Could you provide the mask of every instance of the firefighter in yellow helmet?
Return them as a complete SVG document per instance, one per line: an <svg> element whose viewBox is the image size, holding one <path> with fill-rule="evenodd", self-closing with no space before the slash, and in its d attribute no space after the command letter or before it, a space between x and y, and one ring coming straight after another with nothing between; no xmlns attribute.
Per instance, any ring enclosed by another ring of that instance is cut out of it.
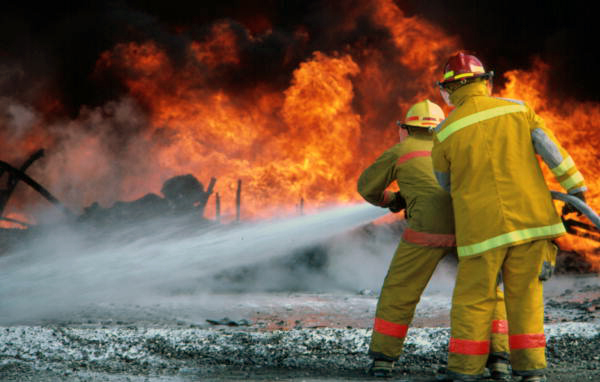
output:
<svg viewBox="0 0 600 382"><path fill-rule="evenodd" d="M374 359L370 372L376 376L391 376L394 362L400 356L408 328L421 295L438 264L445 255L454 252L455 241L453 216L450 195L438 185L434 176L430 154L432 147L432 128L441 123L445 116L440 107L426 99L410 107L402 127L408 131L408 137L383 153L373 164L363 171L358 181L358 191L369 203L398 212L404 208L408 225L391 263L383 285L378 303L369 353ZM495 336L491 350L490 367L493 376L499 379L509 377L507 329L502 291L498 290L498 294L494 296L498 303L493 322ZM386 189L395 180L401 190L394 193Z"/></svg>
<svg viewBox="0 0 600 382"><path fill-rule="evenodd" d="M495 284L497 272L502 271L508 321L511 362L514 374L521 376L523 382L544 381L546 368L542 282L554 265L556 248L550 240L564 234L565 230L555 209L536 156L540 156L566 190L584 200L585 184L571 157L561 146L539 116L523 102L492 97L490 80L494 72L485 72L482 63L474 56L460 53L451 57L446 65L443 78L438 84L445 101L456 107L446 120L435 129L432 157L435 174L441 186L451 193L455 217L457 249L459 262L451 315L451 333L446 380L463 381L475 380L483 373L490 339L489 323L495 307Z"/></svg>

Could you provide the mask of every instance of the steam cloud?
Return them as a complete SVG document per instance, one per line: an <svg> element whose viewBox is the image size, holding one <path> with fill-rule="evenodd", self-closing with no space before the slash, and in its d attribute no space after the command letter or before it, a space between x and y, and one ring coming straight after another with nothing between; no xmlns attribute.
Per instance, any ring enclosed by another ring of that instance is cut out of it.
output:
<svg viewBox="0 0 600 382"><path fill-rule="evenodd" d="M350 207L337 207L317 214L233 227L216 226L194 231L177 221L161 220L126 229L122 228L100 241L97 235L80 227L59 226L7 255L0 257L0 322L5 323L43 318L62 317L85 306L104 303L131 304L180 295L196 295L217 290L231 290L239 287L242 291L289 290L356 291L367 288L378 289L398 239L397 233L383 233L366 246L357 246L358 240L343 236L349 230L360 226L382 215L385 210L364 204ZM306 268L285 268L285 263L277 262L297 252L327 242L332 238L341 237L331 245L331 260L327 266L318 270ZM237 282L214 278L218 273L259 265L259 277L242 279Z"/></svg>
<svg viewBox="0 0 600 382"><path fill-rule="evenodd" d="M47 157L31 168L30 174L50 189L75 210L97 200L106 207L116 200L138 197L174 174L143 159L170 137L150 134L148 128L152 112L147 104L131 95L126 82L141 75L110 66L98 67L99 58L120 44L153 42L167 55L176 72L190 63L187 50L191 41L206 41L214 35L214 25L226 25L236 38L239 62L227 62L211 67L198 67L205 77L192 85L207 90L221 89L239 99L252 97L254 89L262 87L278 93L288 88L295 69L318 51L329 56L348 53L363 71L352 78L355 92L352 107L373 135L390 137L384 133L398 117L400 101L407 102L422 94L423 82L414 80L414 72L398 62L406 53L392 43L389 30L375 23L372 17L376 2L318 1L276 3L244 1L216 2L212 8L203 3L189 7L186 2L161 3L124 1L71 4L67 13L60 4L51 3L44 9L24 3L7 5L0 18L0 136L1 159L18 164L35 148L49 148ZM124 245L95 245L87 254L90 243L86 236L67 231L53 233L33 246L0 259L0 312L7 312L3 320L58 311L95 299L126 298L158 289L161 283L175 280L196 289L196 273L181 275L191 257L172 263L174 273L154 279L149 276L162 270L163 258L185 243L138 241ZM538 55L553 65L551 91L557 97L567 94L598 102L596 67L592 69L591 49L580 49L588 40L579 36L596 35L596 20L584 21L594 14L576 3L565 9L563 2L549 2L545 9L534 8L539 21L534 20L520 2L517 13L509 2L487 3L429 1L405 1L400 5L407 17L425 18L440 26L445 35L458 37L497 72L530 66L531 58ZM386 270L397 239L394 235L378 238L373 246L362 247L349 240L331 243L328 270L334 281L325 280L305 269L296 273L316 287L347 289L356 286L377 290ZM41 206L31 202L40 199L28 190L19 193L8 207L21 208L25 205L42 220L54 221L56 216L37 213ZM257 278L253 287L267 289L284 281L278 272L270 274L273 284ZM361 141L363 152L375 154L375 144ZM163 239L178 232L163 230ZM132 291L131 295L121 293L125 288ZM128 236L125 230L117 241ZM134 178L148 182L127 181Z"/></svg>

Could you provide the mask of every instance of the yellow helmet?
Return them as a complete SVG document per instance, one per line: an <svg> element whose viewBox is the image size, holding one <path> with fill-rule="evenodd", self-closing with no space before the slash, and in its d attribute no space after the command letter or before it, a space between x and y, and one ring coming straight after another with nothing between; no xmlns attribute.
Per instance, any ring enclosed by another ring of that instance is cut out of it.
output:
<svg viewBox="0 0 600 382"><path fill-rule="evenodd" d="M432 128L436 126L445 119L445 115L442 109L436 104L428 100L424 100L411 106L407 113L404 121L401 125L401 127L415 127Z"/></svg>

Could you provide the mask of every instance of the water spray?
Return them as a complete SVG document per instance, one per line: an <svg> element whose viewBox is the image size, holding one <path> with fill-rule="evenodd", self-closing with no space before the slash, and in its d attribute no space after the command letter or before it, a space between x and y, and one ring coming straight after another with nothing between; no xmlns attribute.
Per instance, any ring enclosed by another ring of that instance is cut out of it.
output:
<svg viewBox="0 0 600 382"><path fill-rule="evenodd" d="M164 295L166 290L196 283L203 277L213 275L224 270L258 263L291 254L295 251L318 243L370 222L386 214L388 210L365 204L332 208L315 214L277 220L216 227L194 235L181 236L181 227L157 224L156 231L161 234L141 237L124 242L120 240L107 240L103 243L92 242L80 233L65 229L42 238L12 253L0 258L0 322L12 318L25 317L38 311L42 317L48 309L61 312L83 304L102 302L123 302L130 303L155 295Z"/></svg>

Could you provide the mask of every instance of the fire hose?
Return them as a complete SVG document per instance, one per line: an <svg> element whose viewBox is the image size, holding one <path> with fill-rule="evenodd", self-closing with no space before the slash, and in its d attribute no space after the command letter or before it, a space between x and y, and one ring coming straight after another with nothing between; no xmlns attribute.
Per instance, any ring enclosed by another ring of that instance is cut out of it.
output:
<svg viewBox="0 0 600 382"><path fill-rule="evenodd" d="M551 191L552 197L554 199L562 201L571 205L589 219L594 224L592 225L572 219L566 219L562 216L563 223L568 233L596 241L600 242L600 216L590 207L586 203L574 196L555 191ZM581 230L589 231L587 232L582 232Z"/></svg>

